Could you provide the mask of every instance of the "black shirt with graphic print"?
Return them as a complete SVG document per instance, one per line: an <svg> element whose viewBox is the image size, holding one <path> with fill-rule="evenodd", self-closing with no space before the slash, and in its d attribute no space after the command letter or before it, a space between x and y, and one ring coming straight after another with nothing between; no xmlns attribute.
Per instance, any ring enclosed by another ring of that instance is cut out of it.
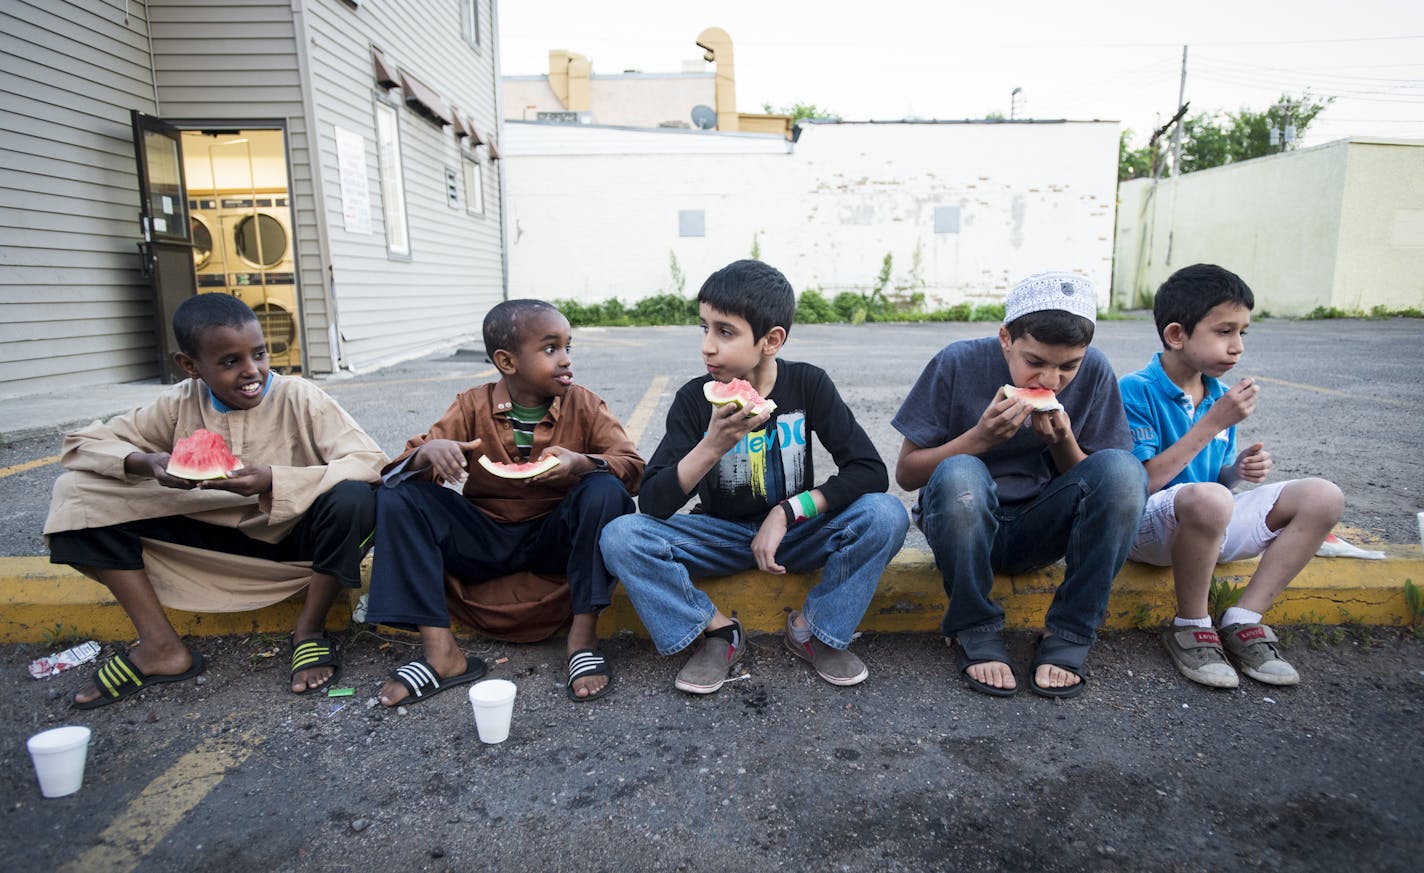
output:
<svg viewBox="0 0 1424 873"><path fill-rule="evenodd" d="M693 511L734 520L761 521L780 500L817 487L827 501L827 512L839 511L864 494L888 490L887 466L824 370L807 363L779 360L776 381L768 396L778 407L764 427L745 436L699 481L695 491L700 503ZM666 433L645 470L639 497L640 511L658 518L667 518L683 507L691 496L679 486L676 464L693 449L706 433L714 406L704 397L704 386L712 377L703 375L679 388L666 418ZM810 440L812 433L836 463L837 472L819 484L815 481Z"/></svg>

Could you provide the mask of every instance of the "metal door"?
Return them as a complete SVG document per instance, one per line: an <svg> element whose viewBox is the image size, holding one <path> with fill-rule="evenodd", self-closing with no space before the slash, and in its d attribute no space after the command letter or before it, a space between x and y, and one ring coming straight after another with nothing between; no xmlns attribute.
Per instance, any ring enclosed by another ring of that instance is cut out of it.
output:
<svg viewBox="0 0 1424 873"><path fill-rule="evenodd" d="M179 131L168 124L134 110L131 114L136 155L140 200L140 216L143 241L139 243L142 270L151 283L155 306L155 328L160 359L160 372L165 381L172 382L186 377L172 357L176 347L171 328L173 312L185 300L197 294L197 280Z"/></svg>

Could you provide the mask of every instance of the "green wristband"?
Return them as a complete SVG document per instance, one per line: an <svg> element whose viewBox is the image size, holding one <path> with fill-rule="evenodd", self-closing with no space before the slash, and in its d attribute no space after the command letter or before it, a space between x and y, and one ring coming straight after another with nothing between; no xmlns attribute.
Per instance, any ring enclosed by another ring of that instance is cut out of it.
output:
<svg viewBox="0 0 1424 873"><path fill-rule="evenodd" d="M818 511L810 492L802 492L795 496L801 507L803 517L808 519L818 516Z"/></svg>

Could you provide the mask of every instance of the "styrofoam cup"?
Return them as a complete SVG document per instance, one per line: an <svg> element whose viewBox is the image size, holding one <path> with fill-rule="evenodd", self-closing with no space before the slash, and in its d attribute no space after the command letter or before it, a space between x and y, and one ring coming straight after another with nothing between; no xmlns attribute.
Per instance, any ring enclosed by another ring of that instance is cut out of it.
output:
<svg viewBox="0 0 1424 873"><path fill-rule="evenodd" d="M472 686L468 693L473 710L478 734L481 741L488 744L496 744L504 741L509 736L514 701L517 689L515 683L502 679L481 681Z"/></svg>
<svg viewBox="0 0 1424 873"><path fill-rule="evenodd" d="M29 738L27 746L32 758L42 795L47 798L63 797L78 792L82 784L91 732L90 728L82 726L64 726L44 731Z"/></svg>

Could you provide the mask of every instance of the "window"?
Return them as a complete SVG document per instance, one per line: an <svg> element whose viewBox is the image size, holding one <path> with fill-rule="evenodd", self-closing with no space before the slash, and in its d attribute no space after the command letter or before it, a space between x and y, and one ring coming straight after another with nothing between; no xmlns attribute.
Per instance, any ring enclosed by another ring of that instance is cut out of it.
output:
<svg viewBox="0 0 1424 873"><path fill-rule="evenodd" d="M483 165L474 159L466 159L464 163L464 173L466 200L465 204L467 213L471 215L484 215L483 170Z"/></svg>
<svg viewBox="0 0 1424 873"><path fill-rule="evenodd" d="M678 215L680 237L705 237L705 210L679 210Z"/></svg>
<svg viewBox="0 0 1424 873"><path fill-rule="evenodd" d="M960 206L935 206L934 211L934 233L939 234L945 234L952 233L957 235L960 231Z"/></svg>
<svg viewBox="0 0 1424 873"><path fill-rule="evenodd" d="M395 108L378 100L375 105L376 112L377 146L383 208L388 250L389 255L409 257L411 250L408 232L398 125L398 114Z"/></svg>
<svg viewBox="0 0 1424 873"><path fill-rule="evenodd" d="M478 7L480 0L459 0L461 11L461 22L462 36L469 45L478 49L480 45Z"/></svg>

